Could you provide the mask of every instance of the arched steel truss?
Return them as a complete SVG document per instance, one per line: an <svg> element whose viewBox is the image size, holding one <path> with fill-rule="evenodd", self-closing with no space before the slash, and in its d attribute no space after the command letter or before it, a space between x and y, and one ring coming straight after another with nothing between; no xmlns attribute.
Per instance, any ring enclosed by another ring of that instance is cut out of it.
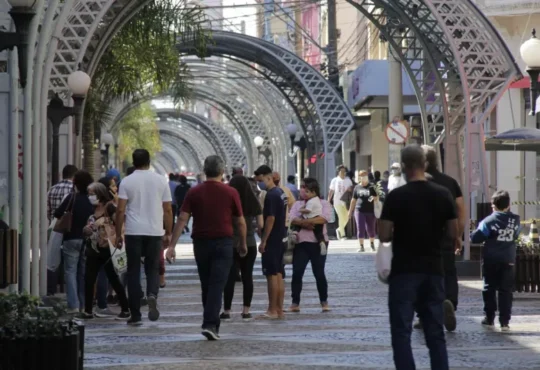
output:
<svg viewBox="0 0 540 370"><path fill-rule="evenodd" d="M486 18L470 0L346 0L357 7L380 31L392 46L413 81L415 90L421 106L425 134L427 143L437 143L441 141L447 129L452 133L460 131L465 122L481 123L488 115L506 86L520 74L504 42ZM52 71L51 88L69 94L66 83L67 76L80 62L91 75L115 33L144 5L146 1L109 0L77 2L73 0L66 0L61 8L56 0L48 2L57 8L47 19L56 23L56 28L51 32L52 38L46 37L46 42L52 39L45 67L45 76ZM300 64L275 45L263 45L271 57L286 61L303 80L307 77ZM329 133L335 137L334 144L326 149L337 148L344 133ZM247 50L235 50L227 53L240 52L239 58L245 59ZM250 40L254 44L261 45L265 42ZM291 76L285 76L282 83Z"/></svg>
<svg viewBox="0 0 540 370"><path fill-rule="evenodd" d="M216 153L222 156L230 167L237 166L247 163L245 152L230 134L219 124L194 113L183 110L169 108L153 109L162 122L167 122L168 117L181 121L189 127L193 127L196 130L201 130L202 135L201 140L210 142ZM117 109L108 128L112 132L116 131L118 124L128 112L140 104L152 99L154 97L150 96L148 98L138 99L129 103L118 102Z"/></svg>
<svg viewBox="0 0 540 370"><path fill-rule="evenodd" d="M178 141L173 142L169 140L165 140L162 142L164 150L160 154L161 156L166 158L170 165L163 167L166 169L166 173L174 172L180 170L182 165L193 169L194 170L198 170L198 162L194 161L197 159L192 157L191 151L188 151L182 143Z"/></svg>
<svg viewBox="0 0 540 370"><path fill-rule="evenodd" d="M184 154L184 158L196 168L200 170L205 157L203 153L192 145L189 140L190 140L186 135L177 131L171 130L160 130L160 133L162 144L167 145ZM168 155L173 155L171 151L165 151L163 153L168 153Z"/></svg>
<svg viewBox="0 0 540 370"><path fill-rule="evenodd" d="M169 118L164 121L161 120L157 122L159 131L173 131L178 133L190 141L191 146L194 147L197 153L203 156L203 161L208 155L219 154L221 149L212 145L207 139L203 133L186 121L181 121Z"/></svg>
<svg viewBox="0 0 540 370"><path fill-rule="evenodd" d="M220 155L224 158L229 166L238 166L246 163L246 154L230 134L219 125L215 123L212 124L211 121L202 116L190 112L173 109L157 109L155 111L158 117L170 117L185 121L190 122L205 132L205 135L215 148L219 148Z"/></svg>
<svg viewBox="0 0 540 370"><path fill-rule="evenodd" d="M168 136L175 137L182 140L190 149L193 152L200 163L203 163L205 158L211 155L215 154L212 147L205 140L203 145L203 140L202 135L197 135L197 133L187 128L188 124L181 128L175 125L158 125L159 129L160 136L162 140Z"/></svg>

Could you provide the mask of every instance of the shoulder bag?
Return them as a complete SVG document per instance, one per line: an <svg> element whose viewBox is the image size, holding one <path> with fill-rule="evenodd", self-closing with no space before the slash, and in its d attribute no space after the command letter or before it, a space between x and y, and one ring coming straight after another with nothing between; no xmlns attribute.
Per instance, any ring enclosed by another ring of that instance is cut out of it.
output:
<svg viewBox="0 0 540 370"><path fill-rule="evenodd" d="M72 223L72 212L76 195L77 194L73 192L70 200L63 215L58 220L54 226L53 231L58 233L63 234L67 233L71 231Z"/></svg>

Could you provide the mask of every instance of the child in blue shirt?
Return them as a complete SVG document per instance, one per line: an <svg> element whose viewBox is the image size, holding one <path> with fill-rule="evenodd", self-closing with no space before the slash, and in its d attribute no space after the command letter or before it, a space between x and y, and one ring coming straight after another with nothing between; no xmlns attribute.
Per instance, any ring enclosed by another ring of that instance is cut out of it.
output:
<svg viewBox="0 0 540 370"><path fill-rule="evenodd" d="M520 229L520 217L510 212L510 197L508 192L499 190L492 197L492 203L493 213L480 222L477 229L471 234L471 242L476 243L484 242L483 253L483 289L484 311L486 316L481 323L486 326L493 326L498 306L501 331L508 331L511 314L513 296L514 274L514 267L516 255L516 242Z"/></svg>

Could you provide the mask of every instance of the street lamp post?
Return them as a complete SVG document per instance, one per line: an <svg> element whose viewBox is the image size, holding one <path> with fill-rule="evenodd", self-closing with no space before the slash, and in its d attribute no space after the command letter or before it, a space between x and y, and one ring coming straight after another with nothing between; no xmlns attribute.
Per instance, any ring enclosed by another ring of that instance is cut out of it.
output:
<svg viewBox="0 0 540 370"><path fill-rule="evenodd" d="M60 127L65 118L72 116L78 117L82 116L82 106L84 101L85 95L88 90L90 83L90 79L86 73L79 71L75 71L68 78L68 85L73 93L74 107L66 107L57 93L51 100L47 108L47 118L51 121L53 137L52 138L52 146L51 185L55 185L58 181L59 171L59 135Z"/></svg>
<svg viewBox="0 0 540 370"><path fill-rule="evenodd" d="M294 146L298 147L297 167L298 169L298 180L301 181L305 174L305 151L307 148L307 142L303 134L297 141L296 138L298 131L298 126L294 123L292 123L287 126L287 131L291 140L291 153L294 153Z"/></svg>
<svg viewBox="0 0 540 370"><path fill-rule="evenodd" d="M258 151L258 155L260 158L260 155L264 155L264 153L262 151L262 147L264 143L264 139L260 136L258 136L254 138L254 143ZM266 155L265 158L266 160ZM267 160L266 161L267 163Z"/></svg>
<svg viewBox="0 0 540 370"><path fill-rule="evenodd" d="M109 149L112 144L114 144L114 139L112 135L112 134L108 133L108 132L103 135L102 142L104 143L105 147L105 166L107 171L109 164Z"/></svg>
<svg viewBox="0 0 540 370"><path fill-rule="evenodd" d="M526 70L530 77L530 100L531 108L530 115L536 115L536 101L540 92L540 85L538 81L540 74L540 40L536 36L536 30L532 29L532 37L521 45L520 50L521 57L527 66Z"/></svg>
<svg viewBox="0 0 540 370"><path fill-rule="evenodd" d="M84 72L79 70L70 74L68 78L68 85L72 92L72 98L74 101L74 106L79 108L75 114L75 122L74 122L76 150L75 155L75 159L76 165L80 166L81 150L79 136L82 128L83 116L83 110L82 108L91 83L91 78Z"/></svg>
<svg viewBox="0 0 540 370"><path fill-rule="evenodd" d="M30 25L32 20L35 15L34 7L37 1L38 0L8 0L8 2L12 7L9 13L14 22L16 31L12 32L0 31L0 52L7 49L12 50L17 47L19 71L19 80L20 84L23 89L26 87L27 79L28 53L28 41Z"/></svg>

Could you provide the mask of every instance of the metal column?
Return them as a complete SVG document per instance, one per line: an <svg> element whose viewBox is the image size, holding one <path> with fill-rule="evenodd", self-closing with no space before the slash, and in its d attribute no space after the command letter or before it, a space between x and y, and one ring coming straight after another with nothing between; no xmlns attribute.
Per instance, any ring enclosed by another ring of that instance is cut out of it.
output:
<svg viewBox="0 0 540 370"><path fill-rule="evenodd" d="M394 54L393 48L389 46L388 51L389 82L388 104L389 120L392 121L396 119L401 121L403 118L403 103L402 80L402 66L400 61ZM391 164L396 162L401 164L400 153L403 146L389 143L389 161L388 168L390 168Z"/></svg>

